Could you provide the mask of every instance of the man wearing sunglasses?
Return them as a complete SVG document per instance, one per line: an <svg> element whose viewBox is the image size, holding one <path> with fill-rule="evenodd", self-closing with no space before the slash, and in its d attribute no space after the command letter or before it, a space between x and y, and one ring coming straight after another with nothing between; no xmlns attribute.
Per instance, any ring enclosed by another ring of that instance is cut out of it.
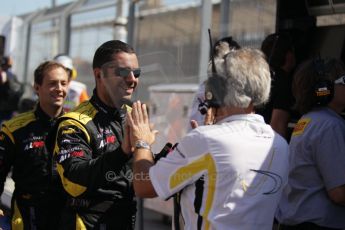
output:
<svg viewBox="0 0 345 230"><path fill-rule="evenodd" d="M132 170L128 163L131 157L131 150L129 146L122 145L124 134L124 121L126 110L126 103L129 102L139 82L140 70L137 57L132 47L127 44L117 40L111 40L103 44L96 50L93 61L93 69L96 85L91 99L81 104L73 111L60 118L56 134L56 141L54 149L54 157L57 166L57 170L68 198L67 204L63 213L61 228L66 229L134 229L136 206L132 184Z"/></svg>

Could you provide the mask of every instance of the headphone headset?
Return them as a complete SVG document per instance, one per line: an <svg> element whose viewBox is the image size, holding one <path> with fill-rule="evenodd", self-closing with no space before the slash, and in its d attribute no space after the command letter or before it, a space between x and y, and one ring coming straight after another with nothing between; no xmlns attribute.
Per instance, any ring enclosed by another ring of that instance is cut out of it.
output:
<svg viewBox="0 0 345 230"><path fill-rule="evenodd" d="M201 114L206 114L208 108L218 108L223 106L224 104L224 99L226 92L226 78L219 75L216 70L215 62L214 58L212 41L211 32L208 28L210 46L212 74L207 80L205 86L205 99L204 101L200 101L199 106L198 108Z"/></svg>
<svg viewBox="0 0 345 230"><path fill-rule="evenodd" d="M314 87L314 92L315 102L317 106L326 106L332 99L334 95L334 83L329 80L327 80L327 63L325 63L325 60L318 57L319 58L313 60L313 67L315 71L317 74L317 79L316 83Z"/></svg>

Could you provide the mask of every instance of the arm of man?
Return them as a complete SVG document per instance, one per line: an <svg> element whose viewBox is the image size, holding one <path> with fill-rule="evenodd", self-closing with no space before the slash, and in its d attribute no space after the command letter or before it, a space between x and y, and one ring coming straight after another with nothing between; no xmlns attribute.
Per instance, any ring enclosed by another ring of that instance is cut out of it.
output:
<svg viewBox="0 0 345 230"><path fill-rule="evenodd" d="M333 122L333 124L325 128L320 138L316 140L316 155L315 157L317 166L321 175L323 182L328 194L328 197L334 202L340 205L345 205L345 154L343 150L345 149L345 137L344 126Z"/></svg>
<svg viewBox="0 0 345 230"><path fill-rule="evenodd" d="M288 111L280 109L273 109L272 111L272 115L270 124L273 130L277 132L279 134L286 139L288 134L287 130L288 128L288 123L290 119L290 114Z"/></svg>
<svg viewBox="0 0 345 230"><path fill-rule="evenodd" d="M207 158L207 141L201 138L199 132L193 130L184 137L176 148L164 158L162 158L154 165L151 152L149 148L136 148L134 152L134 157L133 168L134 174L133 179L134 189L137 196L148 198L158 196L163 199L167 199L185 187L199 179L203 176L202 172L208 171L209 160L200 160L201 159ZM156 131L151 131L147 116L145 104L142 108L140 103L134 103L132 113L127 113L127 120L130 131L131 146L136 146L137 141L143 141L150 145L154 142ZM201 167L197 167L201 171L195 169L195 163ZM198 164L199 160L205 164L200 165ZM188 157L192 154L192 160Z"/></svg>
<svg viewBox="0 0 345 230"><path fill-rule="evenodd" d="M7 127L3 125L1 130L0 133L0 196L1 196L4 190L4 188L7 176L13 164L14 158L13 160L14 150L14 138L12 134L7 128ZM0 209L0 216L4 216L3 210Z"/></svg>
<svg viewBox="0 0 345 230"><path fill-rule="evenodd" d="M343 185L332 189L328 191L328 195L332 201L340 205L344 205L345 207L345 185Z"/></svg>
<svg viewBox="0 0 345 230"><path fill-rule="evenodd" d="M136 195L143 198L145 197L149 198L157 196L149 176L149 170L154 164L152 153L150 147L155 141L156 130L151 131L151 126L149 122L146 106L145 104L141 104L139 100L138 102L133 103L131 112L127 112L127 127L126 134L129 141L131 146L134 147L133 172L133 185ZM146 147L138 147L137 144L138 141L146 144ZM122 148L126 149L127 147L125 142L122 143Z"/></svg>
<svg viewBox="0 0 345 230"><path fill-rule="evenodd" d="M72 196L76 197L82 194L88 190L95 190L109 183L111 179L115 179L110 176L121 175L122 169L129 159L129 155L123 152L122 147L114 145L114 150L97 155L91 146L91 138L83 125L76 121L72 120L64 120L59 124L54 151L54 155L57 162L57 170L65 190Z"/></svg>
<svg viewBox="0 0 345 230"><path fill-rule="evenodd" d="M157 195L152 184L149 174L150 169L154 164L153 158L150 149L138 148L136 148L134 153L133 170L133 184L136 195L137 196L143 198L149 198L156 197Z"/></svg>
<svg viewBox="0 0 345 230"><path fill-rule="evenodd" d="M9 172L13 164L14 158L15 145L14 143L15 141L13 136L9 129L5 126L3 125L1 130L0 133L0 196L1 196L3 192L6 179Z"/></svg>

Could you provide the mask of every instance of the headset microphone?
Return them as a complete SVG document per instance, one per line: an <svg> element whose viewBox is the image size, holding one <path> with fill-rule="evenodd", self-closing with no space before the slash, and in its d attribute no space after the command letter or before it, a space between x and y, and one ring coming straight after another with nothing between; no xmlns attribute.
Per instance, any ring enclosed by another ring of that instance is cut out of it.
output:
<svg viewBox="0 0 345 230"><path fill-rule="evenodd" d="M166 157L168 153L172 151L173 147L173 145L171 143L167 142L161 151L157 154L155 154L154 159L155 164L158 161L163 157Z"/></svg>
<svg viewBox="0 0 345 230"><path fill-rule="evenodd" d="M208 103L207 102L202 100L199 98L198 99L199 103L198 108L199 112L203 115L204 115L206 114L209 107Z"/></svg>

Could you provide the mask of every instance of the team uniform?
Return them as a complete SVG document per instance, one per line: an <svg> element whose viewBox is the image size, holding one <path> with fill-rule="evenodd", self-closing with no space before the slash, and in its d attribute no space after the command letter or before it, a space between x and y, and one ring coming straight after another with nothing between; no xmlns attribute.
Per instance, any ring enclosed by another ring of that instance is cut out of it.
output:
<svg viewBox="0 0 345 230"><path fill-rule="evenodd" d="M73 80L69 83L69 85L67 95L65 100L64 103L63 107L66 112L70 111L76 107L81 103L89 99L89 97L86 90L88 90L87 89L86 85L80 82Z"/></svg>
<svg viewBox="0 0 345 230"><path fill-rule="evenodd" d="M334 203L330 199L326 191L339 186L345 185L345 122L337 113L330 109L326 108L321 108L304 115L298 122L293 133L290 144L290 167L289 182L285 192L283 194L276 217L280 223L287 225L294 225L312 223L324 227L341 229L345 228L345 207Z"/></svg>
<svg viewBox="0 0 345 230"><path fill-rule="evenodd" d="M36 109L19 115L10 120L3 123L0 135L0 188L2 193L7 175L12 167L12 178L15 183L15 188L12 198L12 229L55 229L59 218L61 206L64 202L58 187L51 177L51 158L46 147L46 143L48 135L56 121L43 112L38 104Z"/></svg>
<svg viewBox="0 0 345 230"><path fill-rule="evenodd" d="M63 213L63 229L133 229L135 220L136 206L132 184L132 170L129 164L130 157L122 151L121 144L123 137L123 124L125 115L124 111L108 107L96 96L95 90L92 98L78 106L74 111L66 114L59 120L54 157L57 163L57 170L61 178L64 189L68 195L67 206Z"/></svg>
<svg viewBox="0 0 345 230"><path fill-rule="evenodd" d="M184 225L181 229L224 229L228 230L255 229L272 229L274 215L283 187L287 183L288 169L288 146L285 140L273 131L270 126L266 125L262 117L255 114L235 115L228 117L214 125L198 127L187 134L180 142L173 152L166 157L161 159L157 164L150 168L149 175L155 190L160 198L165 199L182 190L180 200Z"/></svg>

